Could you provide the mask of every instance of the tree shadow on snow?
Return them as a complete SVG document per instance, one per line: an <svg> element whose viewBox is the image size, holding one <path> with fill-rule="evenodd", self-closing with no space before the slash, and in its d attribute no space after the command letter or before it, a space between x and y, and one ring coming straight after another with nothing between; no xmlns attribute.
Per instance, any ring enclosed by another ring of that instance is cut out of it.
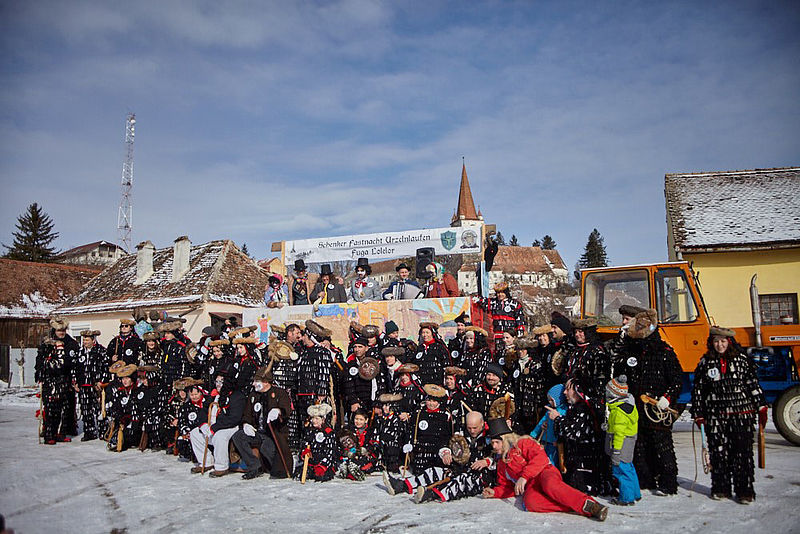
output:
<svg viewBox="0 0 800 534"><path fill-rule="evenodd" d="M699 481L693 484L693 479L678 476L677 478L679 486L685 490L705 496L710 496L710 486L704 485Z"/></svg>

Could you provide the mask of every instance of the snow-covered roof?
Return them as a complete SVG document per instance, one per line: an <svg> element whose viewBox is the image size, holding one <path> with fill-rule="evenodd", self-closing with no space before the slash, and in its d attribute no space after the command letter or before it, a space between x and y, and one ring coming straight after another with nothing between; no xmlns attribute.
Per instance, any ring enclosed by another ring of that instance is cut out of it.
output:
<svg viewBox="0 0 800 534"><path fill-rule="evenodd" d="M676 251L697 250L725 250L749 248L771 248L796 246L800 241L800 167L703 173L665 174L665 192L668 228Z"/></svg>
<svg viewBox="0 0 800 534"><path fill-rule="evenodd" d="M81 291L86 284L103 269L98 266L83 266L19 261L7 259L0 259L0 317L21 319L38 318L45 318L56 308Z"/></svg>
<svg viewBox="0 0 800 534"><path fill-rule="evenodd" d="M157 250L153 253L153 272L146 281L136 286L137 254L130 254L121 258L90 283L87 287L57 311L62 314L94 313L132 309L138 307L151 307L210 302L230 303L248 307L260 305L269 274L257 265L255 261L241 252L231 240L218 240L191 246L188 271L177 281L171 282L174 251L173 246Z"/></svg>

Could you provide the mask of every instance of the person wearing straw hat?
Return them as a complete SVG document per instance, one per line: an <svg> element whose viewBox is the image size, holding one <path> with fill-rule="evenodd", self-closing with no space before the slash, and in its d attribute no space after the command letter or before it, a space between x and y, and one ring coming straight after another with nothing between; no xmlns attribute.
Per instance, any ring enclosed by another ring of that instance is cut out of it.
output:
<svg viewBox="0 0 800 534"><path fill-rule="evenodd" d="M83 435L80 441L89 441L98 438L98 422L100 406L99 390L103 386L105 371L105 349L95 340L101 333L97 330L82 330L81 334L81 347L70 370L72 386L78 394L81 408L81 419L83 423Z"/></svg>
<svg viewBox="0 0 800 534"><path fill-rule="evenodd" d="M514 337L524 335L525 331L525 320L524 311L520 302L512 297L508 282L502 281L494 286L495 297L491 298L485 297L474 297L475 302L490 315L492 322L492 329L494 333L495 351L501 350L503 332L510 332Z"/></svg>
<svg viewBox="0 0 800 534"><path fill-rule="evenodd" d="M412 464L412 469L415 474L420 474L430 467L443 466L441 453L446 447L453 432L452 418L449 413L444 410L442 404L448 397L443 386L436 384L426 384L423 388L426 395L424 407L418 411L413 421L413 426L410 432L413 459ZM403 449L408 449L408 443Z"/></svg>
<svg viewBox="0 0 800 534"><path fill-rule="evenodd" d="M40 391L42 402L42 437L46 445L53 445L57 442L71 442L70 438L66 436L64 425L64 409L66 392L71 391L68 382L68 372L64 341L60 339L48 339L39 348L35 368L35 381L40 384Z"/></svg>
<svg viewBox="0 0 800 534"><path fill-rule="evenodd" d="M143 346L142 341L134 330L136 323L133 319L124 318L120 319L119 334L112 339L107 346L107 357L109 362L112 363L120 359L125 361L126 364L134 364L138 365Z"/></svg>
<svg viewBox="0 0 800 534"><path fill-rule="evenodd" d="M118 452L139 444L140 436L139 422L134 419L136 399L139 391L137 384L138 366L134 364L127 364L117 369L115 373L119 380L119 385L112 390L112 404L111 415L114 431L111 435L107 445L109 450Z"/></svg>

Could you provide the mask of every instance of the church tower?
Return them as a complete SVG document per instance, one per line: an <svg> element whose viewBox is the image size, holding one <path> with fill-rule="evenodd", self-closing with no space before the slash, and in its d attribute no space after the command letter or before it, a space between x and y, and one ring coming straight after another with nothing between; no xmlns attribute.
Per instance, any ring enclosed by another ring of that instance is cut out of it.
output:
<svg viewBox="0 0 800 534"><path fill-rule="evenodd" d="M482 214L476 210L472 195L466 170L465 163L462 162L462 173L459 191L457 208L451 220L451 227L473 227L480 228L484 223Z"/></svg>

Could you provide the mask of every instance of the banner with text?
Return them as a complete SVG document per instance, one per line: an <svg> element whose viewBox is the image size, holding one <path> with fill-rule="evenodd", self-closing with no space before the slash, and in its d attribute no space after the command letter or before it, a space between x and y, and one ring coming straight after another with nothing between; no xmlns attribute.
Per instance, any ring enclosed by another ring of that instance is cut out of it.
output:
<svg viewBox="0 0 800 534"><path fill-rule="evenodd" d="M390 258L408 256L414 256L417 248L432 247L437 255L452 254L468 254L481 252L480 227L458 227L456 228L442 228L333 237L286 241L285 246L286 253L285 260L287 265L292 265L296 259L302 259L308 263L319 263L352 260L362 257L371 258Z"/></svg>

